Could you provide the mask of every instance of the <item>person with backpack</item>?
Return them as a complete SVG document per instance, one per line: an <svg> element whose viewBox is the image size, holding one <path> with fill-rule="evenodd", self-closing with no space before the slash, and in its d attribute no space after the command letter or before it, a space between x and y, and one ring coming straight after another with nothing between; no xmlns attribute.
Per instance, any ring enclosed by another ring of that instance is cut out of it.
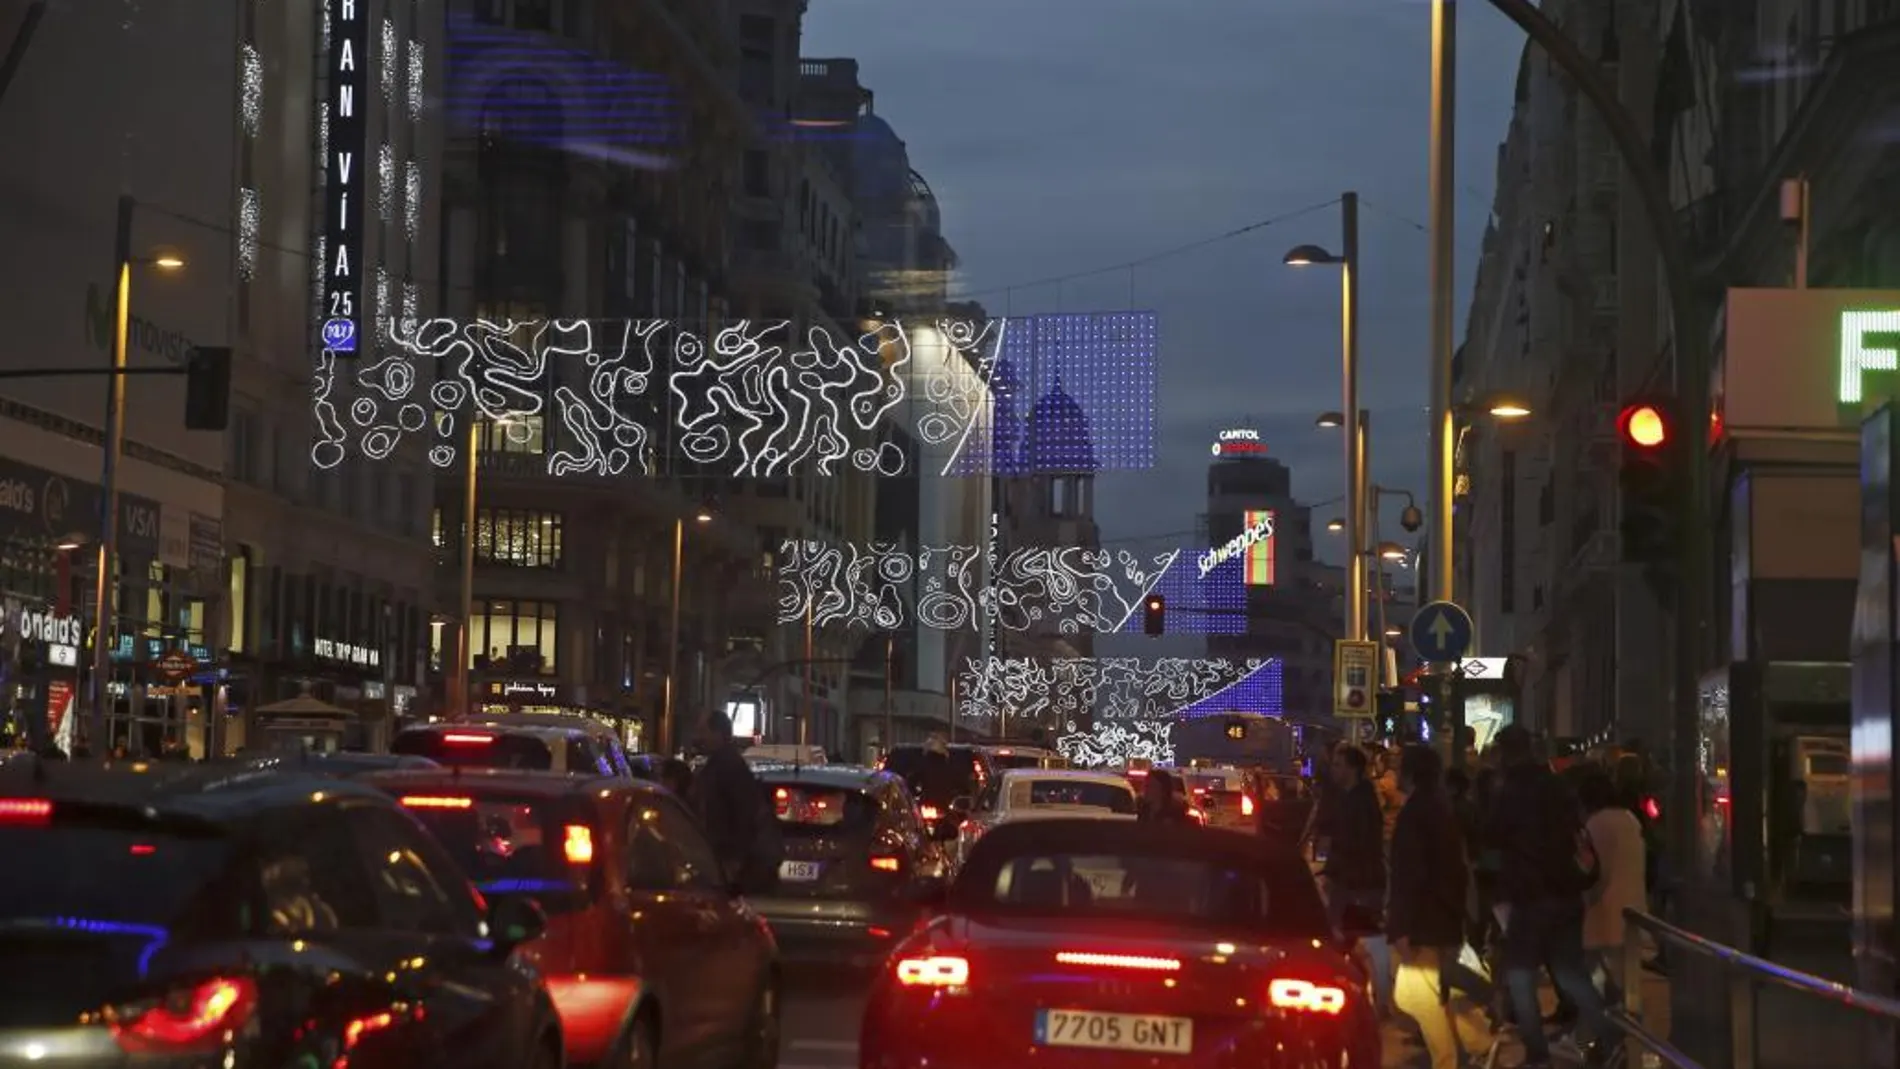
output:
<svg viewBox="0 0 1900 1069"><path fill-rule="evenodd" d="M1601 869L1587 832L1582 807L1566 783L1538 758L1530 732L1515 724L1502 729L1495 740L1503 768L1487 823L1487 836L1498 851L1497 893L1504 916L1500 963L1513 1017L1526 1050L1525 1069L1550 1065L1550 1044L1541 1027L1539 970L1547 970L1555 986L1576 1007L1582 1036L1599 1041L1609 1036L1604 1001L1591 981L1583 950L1584 894L1596 885ZM1586 1057L1594 1063L1597 1053L1585 1046Z"/></svg>

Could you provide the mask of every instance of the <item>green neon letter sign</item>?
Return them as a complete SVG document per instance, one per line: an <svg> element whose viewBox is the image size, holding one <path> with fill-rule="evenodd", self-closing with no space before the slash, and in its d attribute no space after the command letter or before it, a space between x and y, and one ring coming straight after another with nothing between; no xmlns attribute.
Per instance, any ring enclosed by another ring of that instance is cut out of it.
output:
<svg viewBox="0 0 1900 1069"><path fill-rule="evenodd" d="M1844 404L1859 404L1863 399L1863 374L1869 371L1900 371L1900 349L1893 345L1872 345L1874 335L1900 336L1900 311L1872 311L1850 310L1841 312L1840 333L1840 401Z"/></svg>

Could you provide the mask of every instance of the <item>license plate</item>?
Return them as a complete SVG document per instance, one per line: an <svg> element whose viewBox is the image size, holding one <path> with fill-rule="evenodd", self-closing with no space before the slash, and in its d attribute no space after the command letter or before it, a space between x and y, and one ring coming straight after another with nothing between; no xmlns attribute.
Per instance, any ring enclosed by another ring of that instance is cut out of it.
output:
<svg viewBox="0 0 1900 1069"><path fill-rule="evenodd" d="M807 882L814 881L819 878L821 866L818 862L798 861L783 861L780 866L779 875L782 880L798 882Z"/></svg>
<svg viewBox="0 0 1900 1069"><path fill-rule="evenodd" d="M1190 1054L1193 1048L1193 1021L1189 1018L1146 1015L1101 1013L1073 1010L1049 1009L1038 1012L1036 1031L1036 1045L1169 1054Z"/></svg>

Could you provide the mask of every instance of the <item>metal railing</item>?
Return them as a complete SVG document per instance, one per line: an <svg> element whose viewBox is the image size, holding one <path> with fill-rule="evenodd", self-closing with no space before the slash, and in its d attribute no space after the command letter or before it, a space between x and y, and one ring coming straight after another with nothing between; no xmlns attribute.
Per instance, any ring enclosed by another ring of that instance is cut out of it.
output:
<svg viewBox="0 0 1900 1069"><path fill-rule="evenodd" d="M1900 1002L1782 966L1703 937L1635 909L1624 910L1626 924L1621 966L1622 1005L1607 1014L1612 1025L1622 1033L1624 1062L1628 1069L1639 1069L1650 1054L1676 1069L1706 1069L1702 1064L1647 1026L1643 1014L1644 960L1644 934L1653 938L1659 947L1667 945L1719 964L1726 978L1730 1048L1726 1065L1732 1069L1757 1069L1757 986L1780 988L1894 1023L1900 1023Z"/></svg>

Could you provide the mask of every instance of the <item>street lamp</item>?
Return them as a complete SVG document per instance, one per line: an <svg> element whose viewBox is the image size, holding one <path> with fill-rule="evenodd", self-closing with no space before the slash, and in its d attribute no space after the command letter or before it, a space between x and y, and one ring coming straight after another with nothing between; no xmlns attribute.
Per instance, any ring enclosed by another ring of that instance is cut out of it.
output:
<svg viewBox="0 0 1900 1069"><path fill-rule="evenodd" d="M1325 527L1328 532L1338 533L1344 530L1345 524L1343 519L1336 517L1327 521Z"/></svg>
<svg viewBox="0 0 1900 1069"><path fill-rule="evenodd" d="M118 470L124 447L125 387L127 370L132 268L136 265L151 266L169 273L186 267L184 257L174 250L160 248L148 256L136 257L131 250L136 202L130 195L120 194L116 208L114 258L116 273L111 369L103 433L103 453L101 483L102 507L97 559L98 571L94 596L94 635L91 663L91 721L88 727L89 745L110 748L107 708L109 652L113 632L112 593L117 554L119 509L118 494Z"/></svg>
<svg viewBox="0 0 1900 1069"><path fill-rule="evenodd" d="M680 651L680 623L683 576L683 552L686 516L682 514L676 517L674 525L668 658L663 695L663 713L660 735L653 752L668 754L678 749L676 715L678 662ZM702 503L693 514L693 520L700 525L710 524L715 517L710 505Z"/></svg>
<svg viewBox="0 0 1900 1069"><path fill-rule="evenodd" d="M1342 374L1342 408L1334 425L1345 427L1346 516L1346 538L1355 555L1362 550L1366 515L1366 466L1358 384L1358 276L1359 272L1358 199L1354 191L1341 194L1341 250L1337 256L1320 246L1302 243L1287 252L1282 262L1290 266L1337 265L1341 270ZM1365 577L1355 568L1349 569L1346 632L1354 640L1365 638Z"/></svg>
<svg viewBox="0 0 1900 1069"><path fill-rule="evenodd" d="M1381 559L1391 562L1402 562L1408 559L1410 552L1406 547L1394 542L1382 542L1379 547L1378 555Z"/></svg>

